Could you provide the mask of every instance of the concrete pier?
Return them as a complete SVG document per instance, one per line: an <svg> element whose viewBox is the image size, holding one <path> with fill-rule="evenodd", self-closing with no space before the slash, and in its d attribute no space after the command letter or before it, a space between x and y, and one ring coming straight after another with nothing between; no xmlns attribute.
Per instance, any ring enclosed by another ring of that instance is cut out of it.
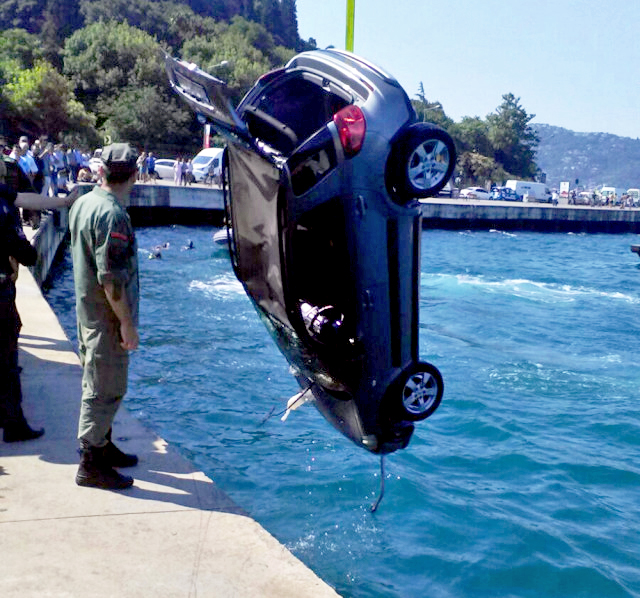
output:
<svg viewBox="0 0 640 598"><path fill-rule="evenodd" d="M562 204L555 206L550 204L479 200L452 199L438 197L420 200L424 228L526 230L545 232L579 232L640 233L640 208L601 207L581 206ZM135 226L181 224L208 224L219 225L223 222L224 208L223 194L220 188L200 184L185 187L166 184L138 184L134 188L128 209Z"/></svg>
<svg viewBox="0 0 640 598"><path fill-rule="evenodd" d="M74 479L78 462L76 434L82 371L78 359L31 272L21 267L17 286L18 308L24 323L19 344L25 414L33 427L46 427L45 436L35 441L8 444L0 442L0 597L5 598L67 597L118 598L210 597L336 598L336 593L239 507L206 476L122 408L114 425L114 440L124 451L139 454L140 464L125 471L135 478L135 486L119 493L76 486ZM41 225L43 243L51 236L46 232L51 223Z"/></svg>
<svg viewBox="0 0 640 598"><path fill-rule="evenodd" d="M421 200L424 228L467 229L529 230L543 232L582 232L633 233L640 232L640 208L600 207L565 205L554 206L550 204L435 198Z"/></svg>

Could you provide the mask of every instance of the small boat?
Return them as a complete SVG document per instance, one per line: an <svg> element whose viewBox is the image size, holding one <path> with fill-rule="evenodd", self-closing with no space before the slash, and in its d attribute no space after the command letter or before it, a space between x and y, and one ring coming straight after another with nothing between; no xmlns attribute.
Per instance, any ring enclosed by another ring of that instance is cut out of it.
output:
<svg viewBox="0 0 640 598"><path fill-rule="evenodd" d="M631 252L633 252L639 255L640 258L640 245L631 245Z"/></svg>
<svg viewBox="0 0 640 598"><path fill-rule="evenodd" d="M213 240L214 244L227 246L228 244L229 235L232 233L225 228L223 228L216 232L213 236Z"/></svg>

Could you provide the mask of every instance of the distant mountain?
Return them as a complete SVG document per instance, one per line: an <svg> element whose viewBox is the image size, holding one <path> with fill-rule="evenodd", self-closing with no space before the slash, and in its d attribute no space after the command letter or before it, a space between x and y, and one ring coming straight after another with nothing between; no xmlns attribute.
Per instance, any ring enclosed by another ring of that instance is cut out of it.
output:
<svg viewBox="0 0 640 598"><path fill-rule="evenodd" d="M578 133L559 127L543 124L530 124L535 130L540 140L537 151L536 161L539 167L547 176L547 182L550 187L558 187L560 182L568 180L574 188L576 179L587 189L592 189L597 186L608 185L626 189L633 187L640 188L640 140L603 133Z"/></svg>

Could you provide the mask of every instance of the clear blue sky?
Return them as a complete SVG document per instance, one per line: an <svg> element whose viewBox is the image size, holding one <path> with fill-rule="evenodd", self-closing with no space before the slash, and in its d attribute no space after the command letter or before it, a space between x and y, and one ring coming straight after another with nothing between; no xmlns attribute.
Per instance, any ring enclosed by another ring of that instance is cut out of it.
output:
<svg viewBox="0 0 640 598"><path fill-rule="evenodd" d="M456 121L465 116L485 117L500 105L504 94L513 92L534 122L544 123L580 132L603 132L640 139L640 1L634 0L356 0L354 51L395 76L413 100L422 82L429 101L440 101L448 115ZM346 0L297 0L299 34L304 39L315 38L319 49L331 45L343 50L345 46Z"/></svg>

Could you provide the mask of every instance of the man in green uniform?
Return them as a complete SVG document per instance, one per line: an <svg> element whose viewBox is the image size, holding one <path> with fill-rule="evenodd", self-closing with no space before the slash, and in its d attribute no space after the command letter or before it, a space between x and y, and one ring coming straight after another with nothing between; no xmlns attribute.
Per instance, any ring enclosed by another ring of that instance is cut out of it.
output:
<svg viewBox="0 0 640 598"><path fill-rule="evenodd" d="M111 489L122 489L133 485L133 478L121 474L114 468L133 466L138 462L137 456L124 454L111 442L111 429L116 413L127 390L128 351L137 349L139 341L137 329L139 296L137 250L133 227L124 206L136 180L136 151L125 143L117 143L103 148L101 173L103 184L76 201L70 212L70 227L77 313L79 354L83 366L82 395L78 435L81 445L81 460L76 479L77 485Z"/></svg>

